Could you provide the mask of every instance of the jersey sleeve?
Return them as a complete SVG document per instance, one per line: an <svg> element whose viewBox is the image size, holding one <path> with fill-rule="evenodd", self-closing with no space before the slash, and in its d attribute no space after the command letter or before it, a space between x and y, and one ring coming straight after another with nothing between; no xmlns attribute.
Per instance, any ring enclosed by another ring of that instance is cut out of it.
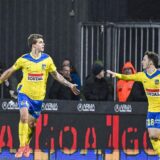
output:
<svg viewBox="0 0 160 160"><path fill-rule="evenodd" d="M140 83L143 79L143 72L137 72L139 73L128 75L116 73L116 77L120 79L127 80L140 81Z"/></svg>
<svg viewBox="0 0 160 160"><path fill-rule="evenodd" d="M21 56L20 59L19 57L15 63L14 62L13 68L16 70L20 69L21 67L22 69L23 63Z"/></svg>
<svg viewBox="0 0 160 160"><path fill-rule="evenodd" d="M55 72L57 69L51 57L49 60L49 65L48 72Z"/></svg>

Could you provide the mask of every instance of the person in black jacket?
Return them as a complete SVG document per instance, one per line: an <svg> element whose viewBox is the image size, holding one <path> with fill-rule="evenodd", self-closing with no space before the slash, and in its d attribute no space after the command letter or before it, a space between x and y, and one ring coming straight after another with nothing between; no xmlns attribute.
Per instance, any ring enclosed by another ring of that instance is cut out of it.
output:
<svg viewBox="0 0 160 160"><path fill-rule="evenodd" d="M108 84L106 79L105 78L105 73L104 68L101 64L95 63L92 68L92 74L86 78L83 90L84 96L86 100L104 101L108 100L109 92Z"/></svg>
<svg viewBox="0 0 160 160"><path fill-rule="evenodd" d="M144 88L141 82L134 82L132 89L129 96L128 95L127 101L146 101L147 103L147 97L145 93Z"/></svg>
<svg viewBox="0 0 160 160"><path fill-rule="evenodd" d="M53 99L68 100L74 100L73 96L74 97L75 96L71 90L69 90L71 89L63 85L59 82L57 81L53 81L53 83L49 91L49 99ZM70 82L72 83L73 82L71 77L70 74L70 67L68 66L63 66L61 72L61 73L65 79L66 79Z"/></svg>

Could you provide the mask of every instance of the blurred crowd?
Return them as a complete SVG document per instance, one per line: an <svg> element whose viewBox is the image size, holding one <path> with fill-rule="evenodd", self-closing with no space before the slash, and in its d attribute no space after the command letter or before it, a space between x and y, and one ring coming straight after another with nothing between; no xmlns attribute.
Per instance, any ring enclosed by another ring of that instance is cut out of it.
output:
<svg viewBox="0 0 160 160"><path fill-rule="evenodd" d="M80 77L75 67L69 58L65 58L62 62L61 66L58 70L59 73L63 75L66 79L72 83L77 84L77 88L81 91L81 95L74 95L72 91L67 87L63 85L57 81L56 80L52 81L47 89L47 94L46 98L48 99L71 100L104 101L113 101L114 99L114 89L113 80L112 78L107 76L105 66L104 68L103 62L99 60L94 62L92 66L91 70L88 76L86 77L85 78L83 86L82 87ZM147 101L147 100L143 86L140 82L128 81L122 80L118 80L116 86L116 100L120 102L137 101ZM13 77L5 81L0 87L0 97L6 99L4 98L11 99L17 99L17 91L16 87L18 82L16 78L16 76L11 76ZM131 62L126 62L122 68L121 74L133 74L137 72ZM0 74L3 74L2 73L6 68L4 64L0 63Z"/></svg>

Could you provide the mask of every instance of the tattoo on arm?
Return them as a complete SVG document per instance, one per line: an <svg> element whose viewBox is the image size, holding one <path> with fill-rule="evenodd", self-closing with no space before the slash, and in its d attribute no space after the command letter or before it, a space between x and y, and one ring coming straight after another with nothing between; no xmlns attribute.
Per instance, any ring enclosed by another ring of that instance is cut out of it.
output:
<svg viewBox="0 0 160 160"><path fill-rule="evenodd" d="M53 77L54 78L61 83L66 86L69 87L71 86L71 83L68 81L60 74L56 71L54 72L51 73L51 74Z"/></svg>

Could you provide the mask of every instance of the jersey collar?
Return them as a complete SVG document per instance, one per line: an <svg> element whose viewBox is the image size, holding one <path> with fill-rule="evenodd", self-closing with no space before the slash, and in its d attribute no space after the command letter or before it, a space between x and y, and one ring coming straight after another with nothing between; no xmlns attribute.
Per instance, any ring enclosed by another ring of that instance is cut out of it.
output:
<svg viewBox="0 0 160 160"><path fill-rule="evenodd" d="M144 72L149 79L151 79L155 77L160 74L160 71L156 69L152 74L148 74L146 70Z"/></svg>
<svg viewBox="0 0 160 160"><path fill-rule="evenodd" d="M32 54L26 54L23 56L21 57L25 59L26 59L35 63L38 63L48 58L50 56L46 55L48 54L42 53L40 57L38 58L40 59L35 59L30 55Z"/></svg>
<svg viewBox="0 0 160 160"><path fill-rule="evenodd" d="M36 60L40 58L42 54L42 52L41 54L40 52L38 57L34 57L32 52L30 52L30 56L34 59Z"/></svg>

